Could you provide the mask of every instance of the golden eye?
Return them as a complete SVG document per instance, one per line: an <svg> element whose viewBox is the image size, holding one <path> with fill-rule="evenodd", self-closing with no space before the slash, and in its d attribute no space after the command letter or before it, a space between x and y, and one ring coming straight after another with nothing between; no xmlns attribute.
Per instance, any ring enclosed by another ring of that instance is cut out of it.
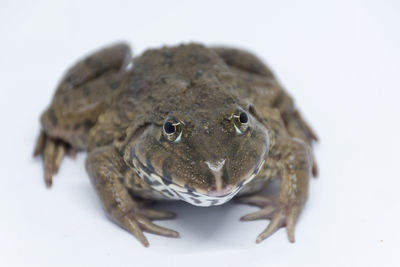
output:
<svg viewBox="0 0 400 267"><path fill-rule="evenodd" d="M170 118L170 117L166 119L163 125L163 134L167 139L168 140L172 142L178 142L180 139L182 134L182 130L181 123L177 120L174 118Z"/></svg>
<svg viewBox="0 0 400 267"><path fill-rule="evenodd" d="M233 117L234 117L234 125L235 129L238 134L242 134L246 132L248 130L249 126L249 120L247 112L246 112L242 110L238 110Z"/></svg>

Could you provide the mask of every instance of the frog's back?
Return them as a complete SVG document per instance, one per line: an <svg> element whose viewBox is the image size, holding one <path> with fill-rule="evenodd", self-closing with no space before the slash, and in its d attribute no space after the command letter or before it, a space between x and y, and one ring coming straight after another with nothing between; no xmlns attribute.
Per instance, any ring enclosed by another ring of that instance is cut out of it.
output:
<svg viewBox="0 0 400 267"><path fill-rule="evenodd" d="M187 91L201 98L225 99L229 97L234 97L257 106L277 107L283 90L270 70L260 61L248 63L248 69L240 65L233 65L228 63L235 63L223 52L218 48L209 48L199 44L191 44L173 47L164 47L160 49L148 50L141 55L134 59L134 73L127 89L119 100L123 102L130 101L141 103L154 111L158 108L161 114L176 108L170 106L177 103L184 108L190 108L197 101L195 97L189 99ZM255 57L250 54L246 54L247 57Z"/></svg>

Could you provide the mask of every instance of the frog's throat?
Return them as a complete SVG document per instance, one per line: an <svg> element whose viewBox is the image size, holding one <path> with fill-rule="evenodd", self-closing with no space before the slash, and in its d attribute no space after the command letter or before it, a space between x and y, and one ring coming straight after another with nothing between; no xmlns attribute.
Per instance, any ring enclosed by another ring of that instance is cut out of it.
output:
<svg viewBox="0 0 400 267"><path fill-rule="evenodd" d="M227 194L222 196L212 196L204 194L197 192L190 188L183 187L176 184L169 180L164 179L159 175L139 161L135 155L132 160L133 166L138 175L157 192L159 192L165 199L176 200L182 200L196 206L204 206L202 207L221 205L227 202L233 198L241 189L245 185L255 178L262 168L265 162L265 158L261 161L259 165L254 169L252 173L248 178L244 180L231 191Z"/></svg>

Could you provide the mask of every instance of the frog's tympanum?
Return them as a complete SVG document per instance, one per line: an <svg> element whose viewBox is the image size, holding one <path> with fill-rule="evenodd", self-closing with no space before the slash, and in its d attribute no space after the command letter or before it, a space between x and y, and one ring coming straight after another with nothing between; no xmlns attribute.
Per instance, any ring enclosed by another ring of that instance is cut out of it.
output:
<svg viewBox="0 0 400 267"><path fill-rule="evenodd" d="M260 219L270 219L268 227L256 238L259 243L282 227L286 227L289 240L294 243L294 227L307 199L309 179L311 175L316 176L317 168L313 162L312 143L317 139L271 71L253 54L238 49L191 44L147 50L142 55L132 58L128 44L116 44L89 55L69 69L60 83L50 105L41 117L42 130L33 154L42 156L44 164L44 175L47 186L52 186L52 176L57 172L64 155L72 155L79 150L87 150L86 169L105 211L112 220L135 236L145 246L149 246L143 231L171 237L179 237L178 232L158 226L151 221L174 218L175 213L151 209L149 200L182 200L194 205L204 207L223 204L234 198L239 202L258 206L261 210L240 218L244 221ZM261 193L270 181L276 178L280 179L279 193L271 196Z"/></svg>

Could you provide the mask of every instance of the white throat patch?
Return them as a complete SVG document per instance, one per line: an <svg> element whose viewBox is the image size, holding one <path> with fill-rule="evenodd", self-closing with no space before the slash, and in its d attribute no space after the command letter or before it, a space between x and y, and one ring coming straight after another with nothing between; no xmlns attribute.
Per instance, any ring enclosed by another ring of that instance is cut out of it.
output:
<svg viewBox="0 0 400 267"><path fill-rule="evenodd" d="M204 207L211 206L221 205L227 202L233 198L240 190L243 186L249 182L257 175L259 168L257 168L257 172L254 172L243 184L239 186L229 193L225 195L216 197L198 193L190 189L182 187L172 183L167 183L158 175L146 168L135 156L132 161L135 170L140 177L156 191L163 195L166 199L175 200L182 200L196 206L200 206ZM263 165L263 161L259 166L259 167ZM221 167L223 166L223 163L220 163ZM217 166L211 166L214 167L219 167Z"/></svg>

